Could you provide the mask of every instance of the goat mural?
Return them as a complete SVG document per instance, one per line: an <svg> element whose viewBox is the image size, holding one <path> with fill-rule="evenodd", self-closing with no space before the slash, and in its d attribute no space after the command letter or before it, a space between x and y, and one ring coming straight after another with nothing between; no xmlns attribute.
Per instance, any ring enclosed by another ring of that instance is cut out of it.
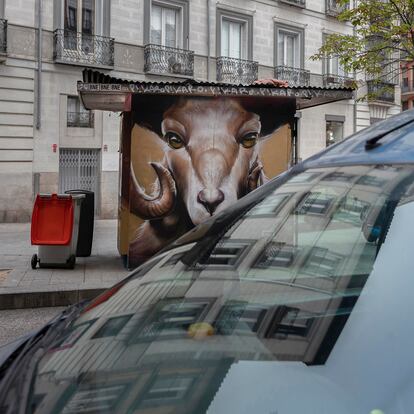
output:
<svg viewBox="0 0 414 414"><path fill-rule="evenodd" d="M150 163L157 176L152 195L146 193L138 181L132 163L130 172L131 178L129 198L130 211L145 221L139 228L129 247L129 265L136 266L146 260L169 243L193 227L235 203L240 198L264 183L267 179L263 169L260 151L262 144L271 133L293 116L294 108L284 102L284 108L275 111L275 106L263 104L258 106L250 101L236 98L181 98L175 100L165 109L148 101L144 108L142 102L137 106L135 123L156 132L162 142L164 157L162 161ZM132 147L131 152L137 150Z"/></svg>

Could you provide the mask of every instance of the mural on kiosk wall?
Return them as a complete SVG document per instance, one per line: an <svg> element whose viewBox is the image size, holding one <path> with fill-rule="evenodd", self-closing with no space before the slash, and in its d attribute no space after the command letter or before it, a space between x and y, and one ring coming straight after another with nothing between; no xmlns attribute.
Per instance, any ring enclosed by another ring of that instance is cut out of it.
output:
<svg viewBox="0 0 414 414"><path fill-rule="evenodd" d="M290 98L270 97L207 97L143 95L133 95L132 116L133 127L129 136L123 136L123 169L122 178L128 177L128 196L121 199L121 240L123 226L128 238L126 251L129 267L134 267L142 263L173 241L198 224L232 205L239 199L263 184L270 178L287 169L291 154L291 133L288 125L295 113L295 100ZM123 214L128 216L126 230L122 223Z"/></svg>

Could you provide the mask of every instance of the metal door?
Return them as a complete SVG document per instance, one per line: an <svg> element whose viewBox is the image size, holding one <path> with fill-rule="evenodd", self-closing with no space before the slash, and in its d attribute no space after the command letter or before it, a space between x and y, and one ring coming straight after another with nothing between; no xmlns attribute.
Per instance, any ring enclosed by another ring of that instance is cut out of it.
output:
<svg viewBox="0 0 414 414"><path fill-rule="evenodd" d="M100 150L94 149L60 149L59 166L59 190L61 193L68 190L81 189L92 191L95 193L95 214L99 214L100 196Z"/></svg>

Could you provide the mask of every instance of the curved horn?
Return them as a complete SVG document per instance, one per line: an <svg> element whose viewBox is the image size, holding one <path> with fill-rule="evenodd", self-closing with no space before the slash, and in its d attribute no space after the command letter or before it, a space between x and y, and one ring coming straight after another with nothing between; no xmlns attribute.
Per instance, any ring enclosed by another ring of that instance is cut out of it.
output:
<svg viewBox="0 0 414 414"><path fill-rule="evenodd" d="M130 197L130 206L131 212L146 220L157 218L162 218L172 211L174 206L177 192L175 182L169 170L160 163L150 162L158 177L159 185L159 193L154 197L149 197L144 191L138 183L131 162L131 171L132 183Z"/></svg>

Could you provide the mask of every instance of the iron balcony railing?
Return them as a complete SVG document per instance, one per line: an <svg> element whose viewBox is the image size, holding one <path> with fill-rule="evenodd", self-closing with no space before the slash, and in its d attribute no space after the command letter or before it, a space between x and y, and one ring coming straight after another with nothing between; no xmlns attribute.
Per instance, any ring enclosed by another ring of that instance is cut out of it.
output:
<svg viewBox="0 0 414 414"><path fill-rule="evenodd" d="M283 3L296 6L298 7L305 8L306 6L306 0L278 0L282 3Z"/></svg>
<svg viewBox="0 0 414 414"><path fill-rule="evenodd" d="M389 103L395 103L395 84L393 83L381 81L373 80L367 80L368 98L372 101L381 101Z"/></svg>
<svg viewBox="0 0 414 414"><path fill-rule="evenodd" d="M57 29L54 33L54 52L53 56L55 61L59 63L77 64L86 66L99 67L114 67L114 38L87 34L61 29Z"/></svg>
<svg viewBox="0 0 414 414"><path fill-rule="evenodd" d="M94 126L94 113L89 111L90 112L83 111L81 112L68 112L67 115L67 127L89 128L93 128Z"/></svg>
<svg viewBox="0 0 414 414"><path fill-rule="evenodd" d="M0 55L6 55L7 51L7 20L3 19L0 19Z"/></svg>
<svg viewBox="0 0 414 414"><path fill-rule="evenodd" d="M258 62L253 61L234 58L226 57L217 57L217 81L222 82L228 83L243 84L250 84L258 79Z"/></svg>
<svg viewBox="0 0 414 414"><path fill-rule="evenodd" d="M304 69L285 66L275 66L275 78L281 80L287 81L289 84L289 86L302 86L306 87L310 85L310 71Z"/></svg>
<svg viewBox="0 0 414 414"><path fill-rule="evenodd" d="M332 74L324 74L323 77L323 86L326 87L345 87L350 86L350 84L353 80L351 77L342 75Z"/></svg>
<svg viewBox="0 0 414 414"><path fill-rule="evenodd" d="M401 92L404 93L412 93L414 90L414 89L413 85L402 85L401 88Z"/></svg>
<svg viewBox="0 0 414 414"><path fill-rule="evenodd" d="M152 73L163 74L184 75L182 76L193 77L194 75L194 52L189 50L185 50L177 48L168 47L155 44L147 44L144 49L144 71Z"/></svg>
<svg viewBox="0 0 414 414"><path fill-rule="evenodd" d="M337 0L325 0L326 2L326 14L330 16L335 17L337 16L344 11L348 9L349 9L349 3L348 3L344 6L339 5Z"/></svg>

